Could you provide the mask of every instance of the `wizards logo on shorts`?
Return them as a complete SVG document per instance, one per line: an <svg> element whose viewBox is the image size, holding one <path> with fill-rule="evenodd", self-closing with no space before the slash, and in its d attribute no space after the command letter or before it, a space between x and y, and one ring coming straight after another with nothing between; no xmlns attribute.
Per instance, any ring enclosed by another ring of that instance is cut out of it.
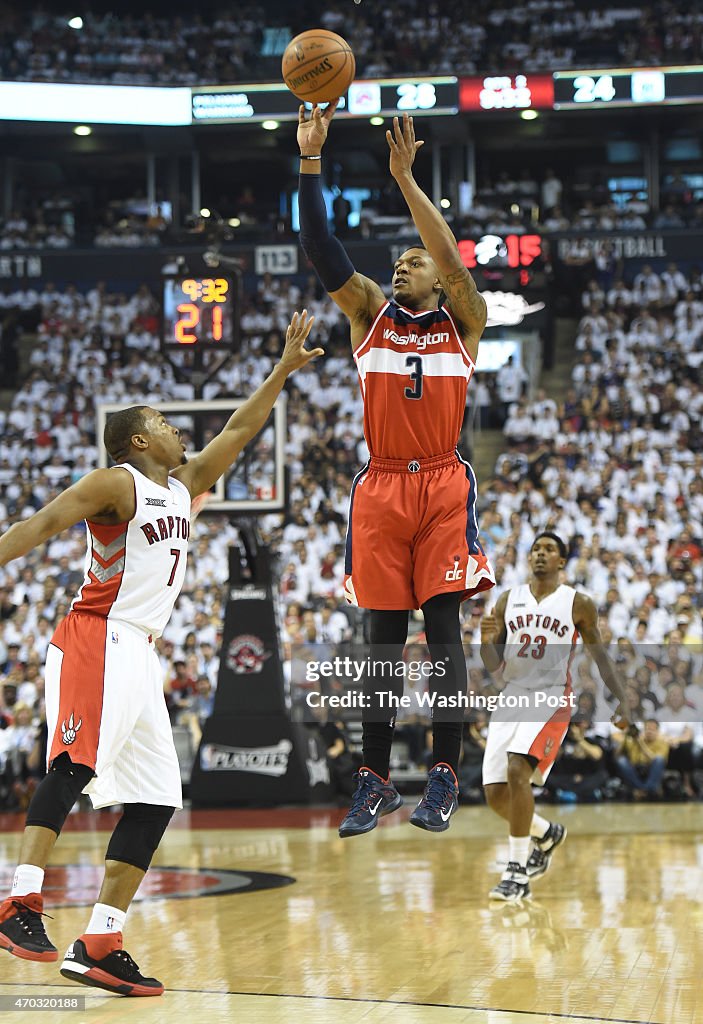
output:
<svg viewBox="0 0 703 1024"><path fill-rule="evenodd" d="M234 638L228 646L226 662L229 669L235 674L256 674L262 671L264 662L271 656L271 652L267 651L262 640L254 635L241 635Z"/></svg>

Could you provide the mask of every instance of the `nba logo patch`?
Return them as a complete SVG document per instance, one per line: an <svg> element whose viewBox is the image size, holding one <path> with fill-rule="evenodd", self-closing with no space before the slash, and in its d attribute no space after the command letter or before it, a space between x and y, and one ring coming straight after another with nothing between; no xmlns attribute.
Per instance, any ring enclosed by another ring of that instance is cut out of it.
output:
<svg viewBox="0 0 703 1024"><path fill-rule="evenodd" d="M118 644L119 642L119 636L117 632L116 631L112 631L111 635L111 639L113 644Z"/></svg>

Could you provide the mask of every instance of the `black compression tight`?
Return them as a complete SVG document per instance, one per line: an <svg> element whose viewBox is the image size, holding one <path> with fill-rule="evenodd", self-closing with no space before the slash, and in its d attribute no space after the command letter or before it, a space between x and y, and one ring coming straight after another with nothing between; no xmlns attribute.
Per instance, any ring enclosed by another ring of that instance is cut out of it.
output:
<svg viewBox="0 0 703 1024"><path fill-rule="evenodd" d="M443 763L450 765L457 772L461 751L461 741L464 710L461 706L444 708L438 706L437 700L443 697L451 698L465 695L467 688L467 675L465 658L462 643L459 613L461 592L435 595L421 607L425 618L426 634L432 662L437 667L430 680L430 693L435 693L435 702L433 706L433 741L432 764ZM437 668L443 665L444 671L440 674Z"/></svg>
<svg viewBox="0 0 703 1024"><path fill-rule="evenodd" d="M403 680L401 676L376 674L366 671L363 690L367 706L363 715L363 764L384 779L388 776L395 717L392 712L379 707L376 691L391 692L399 698L403 692ZM371 610L369 617L369 660L371 664L390 661L393 665L401 660L407 636L409 614L407 610Z"/></svg>
<svg viewBox="0 0 703 1024"><path fill-rule="evenodd" d="M432 764L447 763L456 773L460 757L463 716L463 708L440 708L436 706L437 698L465 695L467 678L459 618L460 592L435 595L422 605L427 639L432 662L439 667L429 680L429 692L434 695ZM399 697L403 694L403 677L366 673L364 680L364 693L368 706L363 717L363 757L365 765L385 779L388 775L395 716L383 716L375 696L376 691L390 692ZM408 611L372 610L370 614L370 662L395 662L401 660L407 636Z"/></svg>

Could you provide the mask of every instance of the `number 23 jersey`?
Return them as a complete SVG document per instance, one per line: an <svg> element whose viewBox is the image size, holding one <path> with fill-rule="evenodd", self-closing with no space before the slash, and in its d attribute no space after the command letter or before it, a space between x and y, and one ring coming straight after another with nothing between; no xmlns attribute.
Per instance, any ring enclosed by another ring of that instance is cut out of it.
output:
<svg viewBox="0 0 703 1024"><path fill-rule="evenodd" d="M537 602L528 583L512 588L509 592L504 615L506 634L502 675L507 684L534 689L545 689L551 687L565 687L570 681L570 668L579 634L573 622L573 607L576 590L566 585L560 585L549 595Z"/></svg>
<svg viewBox="0 0 703 1024"><path fill-rule="evenodd" d="M364 434L371 456L389 459L419 459L437 456L454 450L458 442L464 416L467 386L475 368L449 311L445 307L416 313L389 300L379 311L365 339L354 353L364 405Z"/></svg>
<svg viewBox="0 0 703 1024"><path fill-rule="evenodd" d="M170 476L167 488L157 484L129 464L122 464L111 471L128 471L134 479L136 509L134 517L128 522L107 526L87 521L87 550L84 580L71 610L121 620L159 637L168 621L184 581L190 528L190 494L184 484Z"/></svg>

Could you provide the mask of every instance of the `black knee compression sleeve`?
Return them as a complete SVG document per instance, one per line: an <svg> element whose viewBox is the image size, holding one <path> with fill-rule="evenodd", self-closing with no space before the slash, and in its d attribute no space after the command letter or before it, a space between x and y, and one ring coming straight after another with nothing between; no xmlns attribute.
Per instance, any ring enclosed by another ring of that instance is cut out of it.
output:
<svg viewBox="0 0 703 1024"><path fill-rule="evenodd" d="M63 753L54 760L48 773L39 784L33 796L28 809L26 821L27 826L36 826L49 828L59 834L71 809L82 791L94 775L93 770L85 765L73 764L67 753Z"/></svg>
<svg viewBox="0 0 703 1024"><path fill-rule="evenodd" d="M124 862L144 871L148 870L152 858L174 813L175 808L141 803L126 804L123 814L114 830L109 842L105 859Z"/></svg>

